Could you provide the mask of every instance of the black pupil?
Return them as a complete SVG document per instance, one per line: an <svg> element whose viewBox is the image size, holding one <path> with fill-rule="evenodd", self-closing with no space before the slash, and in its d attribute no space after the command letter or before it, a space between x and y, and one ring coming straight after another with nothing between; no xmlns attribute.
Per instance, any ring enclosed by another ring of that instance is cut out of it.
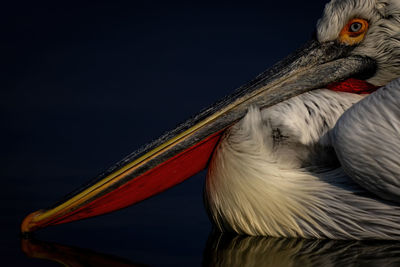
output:
<svg viewBox="0 0 400 267"><path fill-rule="evenodd" d="M356 23L351 24L350 29L351 32L357 32L361 30L362 26L362 24L358 22L354 22Z"/></svg>

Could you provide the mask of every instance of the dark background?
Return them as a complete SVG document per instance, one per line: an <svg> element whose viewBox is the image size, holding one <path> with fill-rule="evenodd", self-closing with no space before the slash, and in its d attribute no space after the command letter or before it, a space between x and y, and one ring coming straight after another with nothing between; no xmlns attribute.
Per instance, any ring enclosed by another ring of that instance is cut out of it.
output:
<svg viewBox="0 0 400 267"><path fill-rule="evenodd" d="M226 2L110 1L56 1L45 3L19 2L2 10L2 86L0 94L1 142L1 233L0 247L3 263L15 266L51 266L55 263L26 257L20 249L19 225L24 216L33 211L50 205L143 144L150 141L246 82L310 39L325 2L320 0L308 1L287 0L281 1L247 2ZM205 173L203 172L166 192L136 205L115 213L46 229L37 233L37 238L111 254L137 262L153 265L201 265L203 251L211 226L203 207L202 198Z"/></svg>

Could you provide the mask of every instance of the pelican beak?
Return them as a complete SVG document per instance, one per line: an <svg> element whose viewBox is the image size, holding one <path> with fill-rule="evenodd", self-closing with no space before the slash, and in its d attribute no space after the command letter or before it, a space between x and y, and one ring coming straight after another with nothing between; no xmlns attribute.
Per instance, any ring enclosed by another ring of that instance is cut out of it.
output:
<svg viewBox="0 0 400 267"><path fill-rule="evenodd" d="M196 115L166 134L123 159L97 178L49 208L32 213L25 218L21 226L21 232L26 233L48 226L59 224L103 214L129 206L161 192L187 179L206 167L216 145L223 131L243 117L250 105L255 105L261 108L266 108L300 94L314 89L323 88L332 83L341 81L351 77L360 77L360 75L371 75L375 70L375 61L367 57L355 56L348 56L353 47L341 45L334 42L320 44L316 41L310 41L305 46L261 74L252 81L237 89L233 93Z"/></svg>

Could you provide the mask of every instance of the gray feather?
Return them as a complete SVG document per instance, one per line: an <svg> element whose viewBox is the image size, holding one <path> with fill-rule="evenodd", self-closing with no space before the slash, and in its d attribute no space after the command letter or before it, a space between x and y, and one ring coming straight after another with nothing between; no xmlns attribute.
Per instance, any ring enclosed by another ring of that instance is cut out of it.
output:
<svg viewBox="0 0 400 267"><path fill-rule="evenodd" d="M334 147L342 165L347 174L363 187L385 199L395 201L400 204L400 78L385 86L361 101L348 110L340 119L334 129L332 136Z"/></svg>

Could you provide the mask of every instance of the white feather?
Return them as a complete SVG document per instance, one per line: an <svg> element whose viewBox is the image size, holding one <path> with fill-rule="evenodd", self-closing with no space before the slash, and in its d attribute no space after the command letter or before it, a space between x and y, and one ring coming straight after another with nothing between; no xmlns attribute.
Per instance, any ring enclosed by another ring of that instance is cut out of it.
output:
<svg viewBox="0 0 400 267"><path fill-rule="evenodd" d="M307 159L317 155L316 161L320 161L323 153L330 154L315 136L324 136L334 125L338 117L354 102L361 100L361 96L344 93L338 93L327 90L320 90L304 94L268 109L261 111L252 106L245 117L225 133L212 158L206 183L206 197L209 213L220 230L232 230L238 233L252 235L264 235L280 237L294 237L348 239L374 238L393 239L400 238L400 208L380 201L370 196L365 196L366 192L347 177L341 169L322 169L323 164L315 165ZM288 138L282 142L273 136L275 127L278 127L283 135L288 134ZM311 106L311 115L307 112L298 112L314 101L318 101L318 106ZM313 127L307 127L304 115L312 122ZM316 129L320 133L313 133Z"/></svg>

